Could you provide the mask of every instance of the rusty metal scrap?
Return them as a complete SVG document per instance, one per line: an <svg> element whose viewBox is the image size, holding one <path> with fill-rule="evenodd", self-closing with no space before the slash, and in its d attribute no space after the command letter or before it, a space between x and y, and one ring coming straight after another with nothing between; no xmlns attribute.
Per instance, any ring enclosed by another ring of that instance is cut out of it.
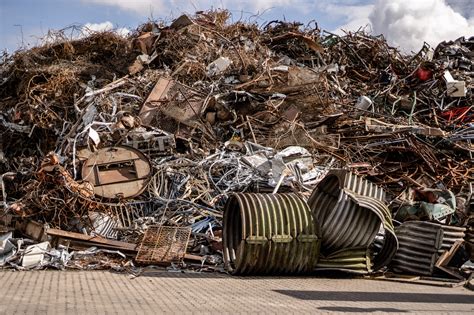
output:
<svg viewBox="0 0 474 315"><path fill-rule="evenodd" d="M126 198L133 197L141 193L145 188L151 174L151 167L149 161L141 152L130 147L121 146L119 147L112 147L104 148L96 152L87 159L82 167L82 177L84 181L92 184L95 194L101 197L108 198Z"/></svg>
<svg viewBox="0 0 474 315"><path fill-rule="evenodd" d="M148 96L139 112L139 116L143 124L150 125L154 119L160 120L159 126L169 132L176 132L178 122L191 127L201 127L201 115L203 104L204 95L181 84L172 80L160 78ZM162 117L155 118L157 116Z"/></svg>
<svg viewBox="0 0 474 315"><path fill-rule="evenodd" d="M181 246L179 256L187 261L179 267L201 271L224 270L224 264L232 273L297 273L329 268L360 273L384 270L399 247L391 216L404 227L408 220L431 220L443 226L444 241L436 254L447 252L466 228L466 250L473 256L472 184L474 180L473 137L473 39L461 38L432 47L424 45L418 54L402 54L382 37L359 31L339 35L320 29L315 22L305 26L296 22L274 21L262 26L240 21L235 23L227 10L210 10L182 16L168 24L149 21L125 38L110 31L75 37L54 32L55 40L0 57L0 231L12 231L29 224L93 238L101 235L113 241L137 244L156 228L192 229L188 244ZM49 251L55 257L69 257L78 261L54 260L53 265L94 269L92 255L99 255L105 267L116 266L121 254L78 249L83 254L72 255L63 236L55 236ZM246 223L257 228L243 238L238 227ZM290 233L282 225L288 213L289 219L295 230ZM284 257L279 261L263 254L261 248ZM74 246L95 245L91 241L75 239ZM251 212L253 218L237 214ZM307 225L297 220L302 214ZM11 260L9 267L21 265ZM419 206L425 211L410 211ZM243 249L236 249L237 239Z"/></svg>
<svg viewBox="0 0 474 315"><path fill-rule="evenodd" d="M180 262L184 258L191 233L191 228L184 227L184 228L164 226L151 226L146 231L140 244L135 261L142 263L150 263L154 264L174 262Z"/></svg>

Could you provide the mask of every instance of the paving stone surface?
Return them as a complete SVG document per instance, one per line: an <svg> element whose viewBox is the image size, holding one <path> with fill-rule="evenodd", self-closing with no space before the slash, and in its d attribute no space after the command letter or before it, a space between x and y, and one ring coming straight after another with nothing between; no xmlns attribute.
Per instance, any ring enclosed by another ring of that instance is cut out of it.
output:
<svg viewBox="0 0 474 315"><path fill-rule="evenodd" d="M360 279L339 279L287 277L256 277L246 278L234 277L218 274L187 274L158 271L148 272L141 276L134 278L126 274L119 274L106 271L32 271L26 272L0 271L0 314L148 314L171 313L300 313L333 313L337 312L358 313L419 313L428 314L439 313L462 314L474 314L474 292L461 287L450 288Z"/></svg>

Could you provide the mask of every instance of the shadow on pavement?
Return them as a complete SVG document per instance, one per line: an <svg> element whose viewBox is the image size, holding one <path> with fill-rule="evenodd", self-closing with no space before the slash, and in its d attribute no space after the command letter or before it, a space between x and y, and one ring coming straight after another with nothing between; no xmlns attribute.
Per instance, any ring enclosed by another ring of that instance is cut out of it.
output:
<svg viewBox="0 0 474 315"><path fill-rule="evenodd" d="M244 280L263 280L261 279L272 280L307 279L313 278L314 279L354 279L354 274L350 273L332 271L332 270L313 272L306 274L296 275L271 275L261 276L249 275L245 276L233 275L223 272L184 272L180 271L172 272L168 271L164 268L154 266L156 267L144 267L142 272L137 275L143 277L179 278L228 278Z"/></svg>
<svg viewBox="0 0 474 315"><path fill-rule="evenodd" d="M317 309L325 311L346 312L359 312L363 313L376 312L385 312L389 313L393 312L398 313L408 312L409 311L392 308L369 308L349 307L332 307L329 306L325 307L320 307Z"/></svg>
<svg viewBox="0 0 474 315"><path fill-rule="evenodd" d="M195 272L197 273L187 272L174 272L162 271L156 270L158 271L145 271L139 274L138 277L148 277L171 278L205 278L209 279L222 278L229 278L229 275L221 273L204 273L206 272L201 273Z"/></svg>
<svg viewBox="0 0 474 315"><path fill-rule="evenodd" d="M311 291L289 290L273 290L276 292L289 296L303 300L339 301L350 301L359 302L363 301L372 302L399 302L422 303L437 303L460 304L474 304L474 295L452 294L417 293L380 292L361 292L339 291Z"/></svg>

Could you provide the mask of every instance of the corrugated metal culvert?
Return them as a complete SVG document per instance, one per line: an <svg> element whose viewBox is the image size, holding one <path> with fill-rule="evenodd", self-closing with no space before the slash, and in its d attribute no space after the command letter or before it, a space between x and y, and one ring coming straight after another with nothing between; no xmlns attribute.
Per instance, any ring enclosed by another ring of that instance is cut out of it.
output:
<svg viewBox="0 0 474 315"><path fill-rule="evenodd" d="M320 255L316 269L326 269L337 270L350 271L354 273L366 273L372 269L371 252L365 247L345 249L334 252L329 255L325 257Z"/></svg>
<svg viewBox="0 0 474 315"><path fill-rule="evenodd" d="M449 250L454 243L458 240L462 241L465 235L465 228L460 227L448 226L436 223L417 221L408 221L395 228L395 231L399 241L399 248L390 265L395 272L408 273L423 275L432 275L434 271L434 267L439 257L444 251Z"/></svg>
<svg viewBox="0 0 474 315"><path fill-rule="evenodd" d="M293 274L310 272L315 268L319 255L320 239L317 225L306 202L295 194L249 194L237 193L230 196L225 207L223 223L223 241L224 259L227 270L234 274Z"/></svg>
<svg viewBox="0 0 474 315"><path fill-rule="evenodd" d="M316 187L308 201L310 207L316 219L321 225L322 240L321 251L324 256L318 268L342 269L357 272L371 272L373 261L373 269L376 270L388 264L396 252L398 244L395 234L390 211L384 202L385 193L382 188L346 170L332 170ZM385 232L382 246L377 253L366 253L382 226ZM365 260L365 266L359 263L352 265L346 263L349 256L360 262ZM340 255L346 250L345 261L340 259ZM333 264L329 264L328 260L333 260ZM326 263L322 263L323 259Z"/></svg>

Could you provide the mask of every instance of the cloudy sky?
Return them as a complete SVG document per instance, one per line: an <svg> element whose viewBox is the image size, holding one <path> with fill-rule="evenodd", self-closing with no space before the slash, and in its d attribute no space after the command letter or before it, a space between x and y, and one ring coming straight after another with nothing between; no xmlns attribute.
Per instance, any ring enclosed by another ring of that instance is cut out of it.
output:
<svg viewBox="0 0 474 315"><path fill-rule="evenodd" d="M443 40L454 39L461 36L474 36L474 0L254 0L229 1L225 0L212 1L183 0L0 0L0 50L7 49L10 53L18 48L38 44L40 38L44 37L50 29L62 29L68 27L85 30L116 29L123 34L149 19L162 19L169 22L183 13L190 13L211 8L225 8L231 11L234 20L242 19L260 24L276 19L282 20L308 22L315 19L321 28L331 31L346 30L355 30L362 26L374 34L384 34L390 43L408 52L418 50L425 41L434 45Z"/></svg>

